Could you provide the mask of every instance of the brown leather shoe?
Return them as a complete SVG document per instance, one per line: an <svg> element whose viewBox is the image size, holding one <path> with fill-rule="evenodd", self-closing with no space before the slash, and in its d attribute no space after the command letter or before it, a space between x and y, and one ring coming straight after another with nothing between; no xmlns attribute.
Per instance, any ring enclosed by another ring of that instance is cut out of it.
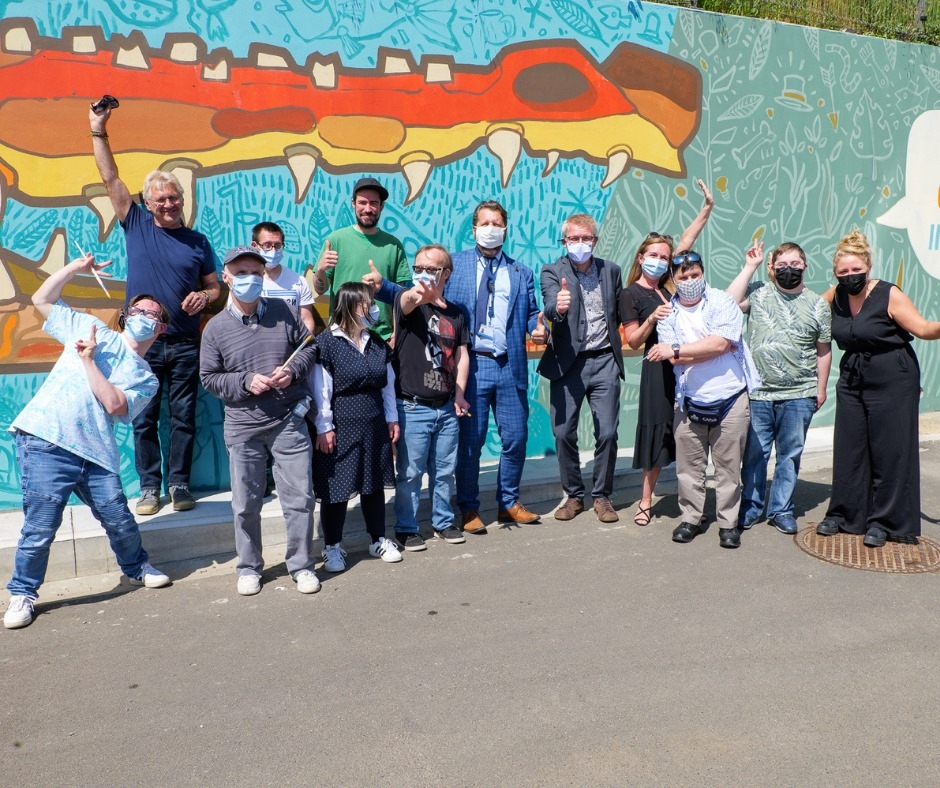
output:
<svg viewBox="0 0 940 788"><path fill-rule="evenodd" d="M564 504L557 509L554 514L554 519L561 521L567 521L571 520L580 513L583 512L584 508L582 500L572 497L568 497Z"/></svg>
<svg viewBox="0 0 940 788"><path fill-rule="evenodd" d="M507 510L499 510L498 515L498 521L502 523L529 524L534 524L538 523L541 516L528 510L518 501L514 505Z"/></svg>
<svg viewBox="0 0 940 788"><path fill-rule="evenodd" d="M462 525L463 529L466 533L477 534L486 534L486 525L480 517L478 511L473 510L462 513Z"/></svg>
<svg viewBox="0 0 940 788"><path fill-rule="evenodd" d="M595 498L593 504L594 511L600 521L606 523L611 523L619 521L619 516L608 498Z"/></svg>

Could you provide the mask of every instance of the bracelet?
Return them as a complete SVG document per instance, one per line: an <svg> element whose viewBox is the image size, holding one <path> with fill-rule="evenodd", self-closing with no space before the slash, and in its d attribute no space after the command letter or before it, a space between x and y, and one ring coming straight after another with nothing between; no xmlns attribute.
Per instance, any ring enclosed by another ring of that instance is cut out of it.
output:
<svg viewBox="0 0 940 788"><path fill-rule="evenodd" d="M198 295L202 296L204 300L204 307L210 303L211 299L210 295L205 291L198 291Z"/></svg>
<svg viewBox="0 0 940 788"><path fill-rule="evenodd" d="M102 131L90 130L90 136L99 138L103 139L107 139L109 135L106 131Z"/></svg>

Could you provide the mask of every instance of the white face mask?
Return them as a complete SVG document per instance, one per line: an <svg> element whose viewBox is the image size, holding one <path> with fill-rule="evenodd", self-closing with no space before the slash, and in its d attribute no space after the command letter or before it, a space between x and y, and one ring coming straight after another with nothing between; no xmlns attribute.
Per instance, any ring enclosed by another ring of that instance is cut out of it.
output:
<svg viewBox="0 0 940 788"><path fill-rule="evenodd" d="M422 282L429 286L436 286L437 282L437 276L426 272L424 272L413 275L413 282L416 286L420 282Z"/></svg>
<svg viewBox="0 0 940 788"><path fill-rule="evenodd" d="M361 316L361 322L364 329L369 329L379 321L381 315L379 307L374 304L370 307L368 315Z"/></svg>
<svg viewBox="0 0 940 788"><path fill-rule="evenodd" d="M494 249L503 245L506 233L506 228L492 225L483 225L475 228L475 236L477 244L484 249Z"/></svg>
<svg viewBox="0 0 940 788"><path fill-rule="evenodd" d="M278 267L281 263L283 258L283 249L277 250L273 249L269 250L258 249L259 253L264 257L266 267L270 269Z"/></svg>
<svg viewBox="0 0 940 788"><path fill-rule="evenodd" d="M593 243L577 242L579 243L568 244L566 248L569 258L578 264L582 264L591 259L593 252Z"/></svg>

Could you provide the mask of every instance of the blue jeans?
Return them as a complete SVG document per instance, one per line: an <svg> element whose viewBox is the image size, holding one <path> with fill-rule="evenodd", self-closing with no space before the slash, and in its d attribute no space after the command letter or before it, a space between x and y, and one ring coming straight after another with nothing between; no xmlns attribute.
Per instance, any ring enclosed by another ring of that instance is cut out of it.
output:
<svg viewBox="0 0 940 788"><path fill-rule="evenodd" d="M199 376L198 338L171 337L164 339L158 338L144 356L158 380L158 389L155 396L134 420L135 462L141 489L161 489L162 469L162 457L158 424L162 406L163 390L167 391L170 421L168 461L168 485L189 484L195 440L196 416Z"/></svg>
<svg viewBox="0 0 940 788"><path fill-rule="evenodd" d="M791 400L773 401L750 400L751 418L742 470L742 495L738 524L753 523L759 519L764 509L767 467L772 447L776 446L776 464L766 509L768 519L784 514L793 515L793 497L807 432L816 407L816 398L800 398Z"/></svg>
<svg viewBox="0 0 940 788"><path fill-rule="evenodd" d="M451 501L455 493L455 472L459 431L459 425L452 400L437 409L398 399L397 404L401 436L397 446L395 512L396 516L395 531L403 533L417 533L419 529L416 517L420 500L422 478L427 472L432 526L437 532L455 524Z"/></svg>
<svg viewBox="0 0 940 788"><path fill-rule="evenodd" d="M14 561L13 576L7 587L11 594L36 598L47 569L50 548L63 517L63 512L73 491L104 527L116 559L124 574L134 577L148 557L143 548L138 526L128 507L119 476L94 463L31 434L18 432L15 437L18 463L21 471L24 522Z"/></svg>

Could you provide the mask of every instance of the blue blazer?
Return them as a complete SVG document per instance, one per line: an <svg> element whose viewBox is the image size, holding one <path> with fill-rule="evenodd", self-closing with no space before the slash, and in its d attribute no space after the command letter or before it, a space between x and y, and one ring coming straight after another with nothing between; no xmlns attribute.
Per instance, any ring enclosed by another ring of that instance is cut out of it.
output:
<svg viewBox="0 0 940 788"><path fill-rule="evenodd" d="M510 287L506 333L508 363L517 388L524 390L528 389L528 372L526 348L526 334L535 330L539 311L535 298L533 273L530 268L503 254L510 277ZM471 346L477 330L476 321L477 286L476 275L479 253L476 247L453 254L453 271L445 286L444 298L459 308L464 315L471 337ZM385 279L374 297L382 301L393 302L397 292L403 288ZM471 374L475 374L477 361L475 353L470 352Z"/></svg>

